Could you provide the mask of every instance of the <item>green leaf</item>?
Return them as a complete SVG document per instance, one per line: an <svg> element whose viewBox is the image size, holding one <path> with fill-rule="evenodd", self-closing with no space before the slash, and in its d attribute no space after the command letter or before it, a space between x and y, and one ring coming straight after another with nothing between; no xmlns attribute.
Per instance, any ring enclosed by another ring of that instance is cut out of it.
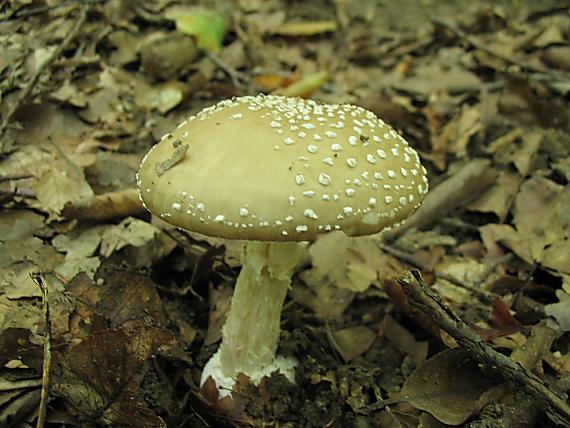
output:
<svg viewBox="0 0 570 428"><path fill-rule="evenodd" d="M216 52L221 49L224 36L228 29L228 24L225 18L222 14L213 11L201 9L189 11L181 10L170 14L169 18L174 20L178 31L188 35L194 36L198 47L211 52Z"/></svg>

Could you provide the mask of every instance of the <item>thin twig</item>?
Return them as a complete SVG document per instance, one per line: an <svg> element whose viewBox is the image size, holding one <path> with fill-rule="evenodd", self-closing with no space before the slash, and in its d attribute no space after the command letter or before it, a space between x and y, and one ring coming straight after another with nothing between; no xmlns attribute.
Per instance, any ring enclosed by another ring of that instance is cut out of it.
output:
<svg viewBox="0 0 570 428"><path fill-rule="evenodd" d="M420 310L426 315L440 328L444 330L457 341L457 343L467 351L471 357L491 372L500 377L523 388L531 395L538 400L550 411L551 415L556 417L556 422L570 421L570 406L557 394L548 387L538 376L515 362L510 358L494 350L449 308L442 302L440 296L432 289L425 286L419 272L413 271L401 276L398 281L408 298L410 304Z"/></svg>
<svg viewBox="0 0 570 428"><path fill-rule="evenodd" d="M248 85L250 81L249 77L245 74L238 71L223 61L220 57L215 54L211 52L205 51L206 55L212 62L229 76L233 83L236 88L240 89L244 89Z"/></svg>
<svg viewBox="0 0 570 428"><path fill-rule="evenodd" d="M43 364L42 375L42 386L38 416L36 427L41 428L44 426L50 387L51 353L51 319L48 294L48 287L41 272L34 272L30 274L32 280L41 288L43 299L43 314L45 323L44 344Z"/></svg>
<svg viewBox="0 0 570 428"><path fill-rule="evenodd" d="M8 176L4 176L0 175L0 183L7 181L15 181L25 179L32 178L35 176L28 174L18 174L16 175Z"/></svg>
<svg viewBox="0 0 570 428"><path fill-rule="evenodd" d="M36 193L33 190L29 189L21 189L17 188L13 189L1 189L0 187L0 197L21 197L27 199L36 199L37 197Z"/></svg>
<svg viewBox="0 0 570 428"><path fill-rule="evenodd" d="M19 109L30 97L40 77L43 73L61 54L75 38L85 23L87 16L87 7L85 7L80 9L79 17L77 19L74 27L63 40L37 69L34 74L19 94L17 99L10 110L6 114L0 126L0 137L4 133L13 117ZM0 143L0 152L3 152L3 139Z"/></svg>
<svg viewBox="0 0 570 428"><path fill-rule="evenodd" d="M74 5L75 6L79 4L91 4L102 3L107 0L71 0L51 5L40 6L33 8L28 8L24 7L9 14L0 18L0 22L5 21L12 19L16 19L25 18L35 15L51 11L60 8Z"/></svg>
<svg viewBox="0 0 570 428"><path fill-rule="evenodd" d="M487 304L491 304L494 300L496 296L494 293L484 290L478 287L483 281L477 281L476 285L469 284L453 276L435 269L434 272L436 277L450 282L458 286L474 293L481 299L481 301ZM393 247L386 244L382 243L378 244L379 248L401 260L420 270L425 270L429 268L425 264L412 254ZM492 270L497 266L493 265Z"/></svg>
<svg viewBox="0 0 570 428"><path fill-rule="evenodd" d="M456 26L442 19L434 17L430 20L435 24L438 25L450 31L459 38L467 42L470 46L487 54L502 60L510 64L518 66L525 71L542 75L546 75L554 79L568 81L570 77L552 70L544 69L537 67L501 53L489 48Z"/></svg>

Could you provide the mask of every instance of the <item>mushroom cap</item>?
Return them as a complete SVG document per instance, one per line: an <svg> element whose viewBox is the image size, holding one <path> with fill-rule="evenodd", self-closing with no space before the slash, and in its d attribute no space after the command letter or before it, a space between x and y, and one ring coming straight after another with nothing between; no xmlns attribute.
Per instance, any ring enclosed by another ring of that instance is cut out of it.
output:
<svg viewBox="0 0 570 428"><path fill-rule="evenodd" d="M341 230L350 236L373 234L404 220L418 208L428 190L426 171L417 154L399 134L371 112L359 106L322 104L313 100L269 95L235 97L205 109L181 123L173 132L162 137L143 159L137 178L141 198L147 209L167 222L183 229L223 238L267 241L306 241L331 230Z"/></svg>

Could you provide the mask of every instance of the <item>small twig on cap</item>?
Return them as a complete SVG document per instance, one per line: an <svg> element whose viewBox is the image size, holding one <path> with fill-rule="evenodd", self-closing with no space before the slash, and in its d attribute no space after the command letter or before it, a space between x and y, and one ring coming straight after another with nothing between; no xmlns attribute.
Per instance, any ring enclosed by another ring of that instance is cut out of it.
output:
<svg viewBox="0 0 570 428"><path fill-rule="evenodd" d="M48 295L48 287L41 272L32 272L30 276L34 282L38 285L42 292L43 308L43 314L45 323L44 342L44 349L42 375L42 387L38 417L36 425L39 428L44 426L48 400L49 398L50 381L51 359L51 319Z"/></svg>
<svg viewBox="0 0 570 428"><path fill-rule="evenodd" d="M175 140L173 143L175 150L171 157L163 161L159 162L155 164L155 170L158 176L162 175L178 163L183 159L185 154L189 147L189 144L181 144L179 140Z"/></svg>
<svg viewBox="0 0 570 428"><path fill-rule="evenodd" d="M510 382L522 387L531 395L542 403L558 421L570 421L570 406L558 395L553 391L538 377L533 373L515 362L510 358L494 350L448 307L442 301L440 297L434 290L429 288L424 284L419 271L410 271L399 277L398 282L407 296L410 304L420 310L434 322L437 326L445 331L456 340L458 344L466 350L472 358L482 364L486 369Z"/></svg>
<svg viewBox="0 0 570 428"><path fill-rule="evenodd" d="M10 110L6 114L0 126L0 136L4 133L13 117L19 109L30 97L40 77L47 68L54 62L76 37L83 26L87 18L87 7L85 7L80 9L79 17L77 19L75 25L65 38L57 46L51 54L41 64L19 94L18 97ZM3 152L3 139L0 143L0 152Z"/></svg>

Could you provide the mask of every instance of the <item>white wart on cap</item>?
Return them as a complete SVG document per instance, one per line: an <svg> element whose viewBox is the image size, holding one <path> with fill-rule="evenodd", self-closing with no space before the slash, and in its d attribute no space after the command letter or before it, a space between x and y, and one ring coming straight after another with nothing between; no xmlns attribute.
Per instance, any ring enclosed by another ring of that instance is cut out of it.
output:
<svg viewBox="0 0 570 428"><path fill-rule="evenodd" d="M271 241L297 241L312 240L319 234L334 230L343 230L349 236L373 234L402 221L418 208L428 190L426 174L417 154L398 133L371 112L353 105L329 105L298 98L259 95L241 97L223 101L189 118L154 146L144 158L137 179L142 200L150 211L164 220L181 228L223 238ZM160 165L168 166L160 171Z"/></svg>

